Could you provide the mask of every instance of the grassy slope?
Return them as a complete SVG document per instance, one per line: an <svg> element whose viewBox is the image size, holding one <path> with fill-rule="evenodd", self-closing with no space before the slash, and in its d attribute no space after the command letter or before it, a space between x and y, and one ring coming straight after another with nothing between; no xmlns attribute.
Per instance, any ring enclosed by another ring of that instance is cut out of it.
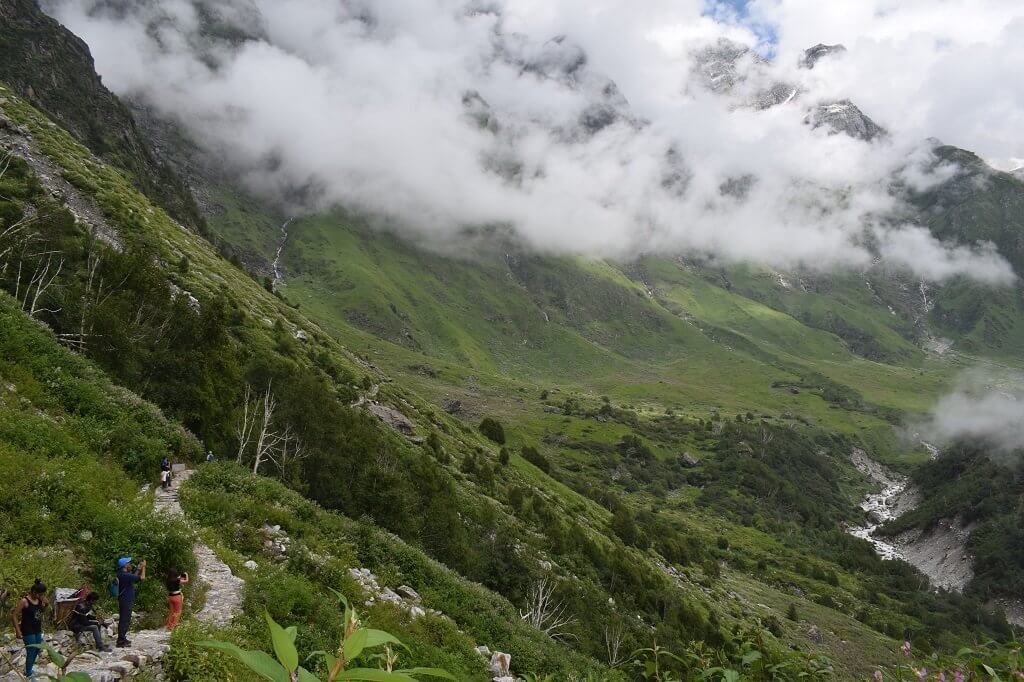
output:
<svg viewBox="0 0 1024 682"><path fill-rule="evenodd" d="M286 294L352 349L358 349L438 402L445 397L462 399L472 414L493 412L531 421L516 396L552 387L595 395L612 395L625 402L658 411L669 407L699 414L742 411L800 414L823 426L867 438L889 460L898 451L887 422L867 414L837 410L811 392L796 394L772 388L773 381L794 382L800 373L815 372L857 390L867 402L907 412L924 412L958 368L957 361L927 356L902 336L908 332L885 307L847 282L833 294L795 292L779 286L769 274L741 267L729 272L729 285L719 285L706 271L694 272L670 260L647 259L637 266L487 253L457 259L418 249L390 235L369 231L347 215L331 214L294 221L284 255ZM269 259L276 244L260 222L211 219L211 228L229 243L262 244ZM822 328L838 317L855 324L889 362L871 360L851 352L850 344Z"/></svg>

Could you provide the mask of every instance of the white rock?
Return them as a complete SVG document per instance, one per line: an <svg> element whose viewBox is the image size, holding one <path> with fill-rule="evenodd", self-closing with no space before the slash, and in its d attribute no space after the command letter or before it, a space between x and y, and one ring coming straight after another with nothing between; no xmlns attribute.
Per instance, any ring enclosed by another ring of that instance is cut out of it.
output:
<svg viewBox="0 0 1024 682"><path fill-rule="evenodd" d="M246 569L251 570L255 570L258 568L258 564L253 560L248 560L243 564Z"/></svg>

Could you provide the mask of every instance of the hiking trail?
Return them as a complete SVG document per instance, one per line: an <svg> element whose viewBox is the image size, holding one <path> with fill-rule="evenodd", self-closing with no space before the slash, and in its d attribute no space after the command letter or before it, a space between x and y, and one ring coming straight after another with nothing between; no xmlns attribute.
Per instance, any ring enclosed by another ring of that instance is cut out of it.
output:
<svg viewBox="0 0 1024 682"><path fill-rule="evenodd" d="M129 634L132 645L126 648L115 648L110 652L85 651L74 660L68 670L88 673L94 682L109 682L132 677L144 667L159 662L170 647L170 632L165 628L134 631ZM241 610L244 581L233 574L228 566L222 562L206 544L197 539L193 549L198 568L192 578L197 587L205 589L203 607L190 618L218 627L228 625ZM188 469L176 471L168 490L158 487L154 496L155 511L171 516L184 517L179 498L179 488L195 471ZM53 638L59 644L63 631L59 631ZM113 644L117 637L105 637L106 643ZM67 644L73 642L73 636L64 635ZM86 645L91 646L92 642L83 635ZM150 580L160 580L159 576L148 576ZM39 671L44 671L46 666L41 666ZM64 651L69 647L61 646Z"/></svg>

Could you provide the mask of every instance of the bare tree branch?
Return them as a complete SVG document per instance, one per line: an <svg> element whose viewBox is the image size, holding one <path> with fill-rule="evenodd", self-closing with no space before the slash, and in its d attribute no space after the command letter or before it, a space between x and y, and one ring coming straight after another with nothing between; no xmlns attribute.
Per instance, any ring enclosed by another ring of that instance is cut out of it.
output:
<svg viewBox="0 0 1024 682"><path fill-rule="evenodd" d="M574 617L566 615L567 607L564 602L554 600L555 582L550 578L546 576L533 583L530 588L527 597L527 611L520 610L521 618L553 639L560 639L577 638L572 634L564 630L576 622Z"/></svg>

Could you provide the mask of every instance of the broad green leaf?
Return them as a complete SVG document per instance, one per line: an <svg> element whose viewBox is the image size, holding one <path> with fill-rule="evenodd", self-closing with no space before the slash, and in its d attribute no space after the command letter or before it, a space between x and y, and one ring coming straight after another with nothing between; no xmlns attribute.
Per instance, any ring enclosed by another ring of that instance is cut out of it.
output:
<svg viewBox="0 0 1024 682"><path fill-rule="evenodd" d="M298 677L299 682L321 682L320 679L304 668L300 667L297 669Z"/></svg>
<svg viewBox="0 0 1024 682"><path fill-rule="evenodd" d="M723 671L723 682L739 682L740 678L740 674L736 671L731 669L726 669L728 670Z"/></svg>
<svg viewBox="0 0 1024 682"><path fill-rule="evenodd" d="M416 668L404 669L395 672L411 676L416 676L420 675L444 678L445 679L456 680L456 678L446 671L442 669L418 667Z"/></svg>
<svg viewBox="0 0 1024 682"><path fill-rule="evenodd" d="M390 643L405 647L399 640L390 634L384 631L372 629L361 629L360 631L366 633L366 639L365 648L371 648Z"/></svg>
<svg viewBox="0 0 1024 682"><path fill-rule="evenodd" d="M292 642L294 643L296 639L297 635L297 630L296 626L291 626L285 629L285 631L289 636Z"/></svg>
<svg viewBox="0 0 1024 682"><path fill-rule="evenodd" d="M356 659L362 652L367 645L368 635L368 631L364 629L360 629L355 631L345 639L343 648L345 660L350 662Z"/></svg>
<svg viewBox="0 0 1024 682"><path fill-rule="evenodd" d="M337 661L336 657L331 653L321 650L313 652L307 656L307 661L319 657L323 659L326 666L329 670L333 668Z"/></svg>
<svg viewBox="0 0 1024 682"><path fill-rule="evenodd" d="M264 652L260 651L246 651L231 643L216 641L199 641L196 646L220 650L233 655L258 675L273 682L290 682L290 677L288 672L280 663Z"/></svg>
<svg viewBox="0 0 1024 682"><path fill-rule="evenodd" d="M69 673L61 679L68 682L92 682L91 676L87 673L79 671Z"/></svg>
<svg viewBox="0 0 1024 682"><path fill-rule="evenodd" d="M399 672L388 672L384 670L363 668L357 668L342 672L337 676L336 680L359 680L371 682L417 682L414 678Z"/></svg>
<svg viewBox="0 0 1024 682"><path fill-rule="evenodd" d="M964 647L957 651L956 656L960 657L961 656L970 655L975 653L974 650L969 647Z"/></svg>
<svg viewBox="0 0 1024 682"><path fill-rule="evenodd" d="M986 664L982 664L982 666L991 677L993 679L997 682L1001 682L1001 678L999 676L993 668Z"/></svg>
<svg viewBox="0 0 1024 682"><path fill-rule="evenodd" d="M47 653L51 662L52 662L58 667L63 667L66 663L65 657L51 645L47 643L43 643L39 644L35 644L29 645L29 648L34 648Z"/></svg>
<svg viewBox="0 0 1024 682"><path fill-rule="evenodd" d="M279 625L269 614L265 612L265 618L269 626L274 651L279 661L289 673L295 671L298 666L298 654L294 642L295 636L295 632L290 633Z"/></svg>

